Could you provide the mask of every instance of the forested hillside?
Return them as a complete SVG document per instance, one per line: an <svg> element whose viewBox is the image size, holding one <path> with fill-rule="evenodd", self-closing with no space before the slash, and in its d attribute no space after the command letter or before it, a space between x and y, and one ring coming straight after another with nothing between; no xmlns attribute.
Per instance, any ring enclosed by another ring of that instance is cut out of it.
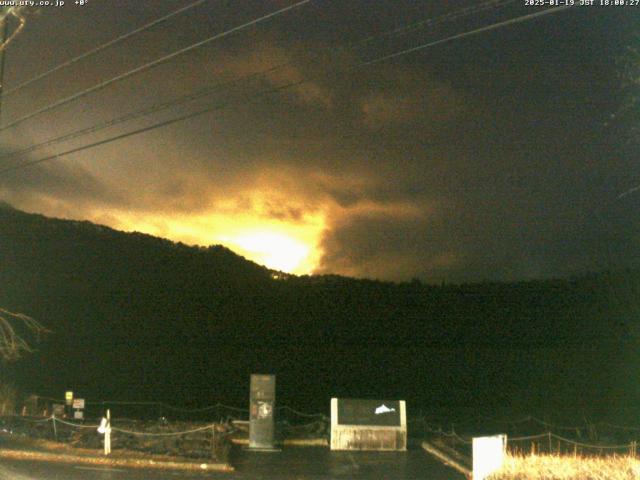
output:
<svg viewBox="0 0 640 480"><path fill-rule="evenodd" d="M0 208L0 306L36 317L52 331L31 356L6 367L7 375L26 391L59 398L66 387L89 399L163 400L173 404L206 405L219 401L244 405L248 400L248 375L253 372L277 373L279 401L311 410L326 409L331 396L407 398L411 408L437 412L566 412L578 416L607 417L638 405L640 362L637 334L640 323L640 271L590 274L572 279L457 285L428 285L416 280L401 284L335 276L299 277L274 272L255 264L220 246L192 247L136 233L124 233L86 222L64 221L23 213L5 205Z"/></svg>

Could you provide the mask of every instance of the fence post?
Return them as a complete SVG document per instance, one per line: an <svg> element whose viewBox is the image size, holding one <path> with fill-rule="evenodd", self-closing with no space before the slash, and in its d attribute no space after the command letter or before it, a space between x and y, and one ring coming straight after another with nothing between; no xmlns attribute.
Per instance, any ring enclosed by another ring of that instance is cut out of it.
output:
<svg viewBox="0 0 640 480"><path fill-rule="evenodd" d="M52 414L52 420L53 424L54 434L55 441L58 441L57 429L56 422L55 414Z"/></svg>
<svg viewBox="0 0 640 480"><path fill-rule="evenodd" d="M106 416L102 418L101 423L97 430L99 433L104 434L104 452L105 456L111 454L111 438L110 411L111 410L107 409Z"/></svg>
<svg viewBox="0 0 640 480"><path fill-rule="evenodd" d="M552 443L551 432L548 432L548 437L549 451L548 449L550 456L552 453Z"/></svg>
<svg viewBox="0 0 640 480"><path fill-rule="evenodd" d="M212 424L212 457L215 459L217 459L216 450L216 433L215 424Z"/></svg>
<svg viewBox="0 0 640 480"><path fill-rule="evenodd" d="M111 452L111 427L110 423L111 419L110 415L110 411L111 410L107 409L107 417L105 433L105 440L104 445L105 455L109 455Z"/></svg>

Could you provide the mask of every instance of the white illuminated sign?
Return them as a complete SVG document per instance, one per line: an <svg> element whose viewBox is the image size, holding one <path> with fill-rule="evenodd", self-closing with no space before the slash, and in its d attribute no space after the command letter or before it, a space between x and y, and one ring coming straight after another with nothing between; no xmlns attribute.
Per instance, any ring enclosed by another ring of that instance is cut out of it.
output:
<svg viewBox="0 0 640 480"><path fill-rule="evenodd" d="M472 446L473 448L473 480L484 480L491 474L500 468L503 464L506 452L506 443L507 439L506 435L498 435L489 437L479 437L473 438Z"/></svg>

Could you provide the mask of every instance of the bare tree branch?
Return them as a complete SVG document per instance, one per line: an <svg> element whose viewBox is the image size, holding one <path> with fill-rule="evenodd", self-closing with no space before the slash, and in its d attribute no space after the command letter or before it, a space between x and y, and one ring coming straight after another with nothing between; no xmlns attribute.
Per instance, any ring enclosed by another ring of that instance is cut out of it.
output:
<svg viewBox="0 0 640 480"><path fill-rule="evenodd" d="M24 314L16 313L0 308L0 359L9 361L19 359L24 353L29 353L33 351L24 336L30 335L36 339L49 331L44 326L34 319Z"/></svg>

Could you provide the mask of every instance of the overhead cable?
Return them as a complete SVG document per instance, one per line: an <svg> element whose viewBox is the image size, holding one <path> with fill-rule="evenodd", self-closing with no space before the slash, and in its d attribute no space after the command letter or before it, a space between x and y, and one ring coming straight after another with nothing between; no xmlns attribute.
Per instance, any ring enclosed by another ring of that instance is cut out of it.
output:
<svg viewBox="0 0 640 480"><path fill-rule="evenodd" d="M359 65L363 66L372 65L394 58L437 45L453 41L462 38L474 35L513 24L530 20L534 18L549 14L553 14L571 7L571 5L566 5L547 9L490 25L469 31L447 37L446 38L430 42L406 49L368 61L364 62Z"/></svg>
<svg viewBox="0 0 640 480"><path fill-rule="evenodd" d="M42 158L7 167L0 169L0 174L25 168L53 160L85 150L143 133L209 113L233 105L246 103L255 98L275 94L317 79L316 76L295 81L253 94L237 102L227 102L209 107L131 131ZM438 44L508 25L532 19L544 14L553 13L559 10L563 10L569 7L558 7L544 11L526 15L494 24L478 29L448 37L444 39L408 49L392 54L383 56L369 61L359 63L338 71L335 73L347 73L362 67L376 64L383 61L420 50Z"/></svg>
<svg viewBox="0 0 640 480"><path fill-rule="evenodd" d="M113 45L118 43L139 33L149 29L173 17L202 4L209 0L199 0L144 25L129 32L119 36L107 42L81 54L46 71L32 78L21 83L14 87L3 92L2 96L6 97L60 70L70 66Z"/></svg>
<svg viewBox="0 0 640 480"><path fill-rule="evenodd" d="M53 138L0 156L0 160L19 157L23 156L36 150L90 134L96 133L102 130L130 121L134 120L178 106L203 98L221 90L226 87L231 87L241 82L257 77L267 75L284 67L291 64L291 62L286 62L262 71L250 74L218 84L166 101L157 103L148 107L134 111L118 117Z"/></svg>
<svg viewBox="0 0 640 480"><path fill-rule="evenodd" d="M489 0L478 4L466 7L435 17L431 17L421 21L399 27L379 35L373 35L357 43L367 44L382 38L403 35L424 27L431 27L446 22L461 18L487 10L498 8L514 3L516 0Z"/></svg>
<svg viewBox="0 0 640 480"><path fill-rule="evenodd" d="M31 113L14 120L0 127L0 132L22 123L27 120L50 111L84 97L90 94L103 89L110 85L152 68L167 61L207 44L264 21L306 4L312 0L303 0L294 4L262 16L225 31L212 36L140 66L116 76L108 80L99 83L80 92L67 97L41 108Z"/></svg>
<svg viewBox="0 0 640 480"><path fill-rule="evenodd" d="M167 101L158 103L146 108L137 110L116 118L44 141L19 150L0 155L0 160L22 156L39 149L77 138L89 134L96 133L107 128L152 114L208 96L226 86L232 86L243 81L260 76L265 76L295 63L288 61L264 70L236 78L228 82L207 87L196 92L178 97ZM475 6L460 9L432 18L412 23L375 36L371 36L357 42L339 47L337 51L343 51L352 48L357 48L379 38L384 38L390 35L401 35L407 32L421 28L428 27L442 22L467 16L489 8L501 6L511 3L516 0L491 0Z"/></svg>

